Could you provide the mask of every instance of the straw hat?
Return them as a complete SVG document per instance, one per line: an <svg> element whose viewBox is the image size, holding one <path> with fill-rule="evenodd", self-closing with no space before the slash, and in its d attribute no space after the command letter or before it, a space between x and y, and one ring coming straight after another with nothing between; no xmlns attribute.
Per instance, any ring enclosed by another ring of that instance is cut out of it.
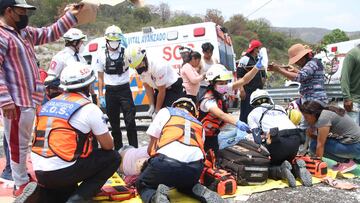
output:
<svg viewBox="0 0 360 203"><path fill-rule="evenodd" d="M292 45L288 50L289 62L290 66L291 64L295 64L297 62L303 57L307 54L313 51L307 46L302 44L294 44L296 45Z"/></svg>

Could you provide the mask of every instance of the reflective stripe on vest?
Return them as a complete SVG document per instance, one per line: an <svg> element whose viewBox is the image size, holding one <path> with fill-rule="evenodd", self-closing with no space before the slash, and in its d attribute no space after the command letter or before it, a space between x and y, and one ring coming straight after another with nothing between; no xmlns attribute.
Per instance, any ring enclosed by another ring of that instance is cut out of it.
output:
<svg viewBox="0 0 360 203"><path fill-rule="evenodd" d="M163 147L175 141L177 141L185 145L199 147L205 156L203 141L204 142L202 135L203 130L202 125L197 119L185 111L175 108L167 108L170 114L170 118L168 122L164 126L162 130L159 138L155 144L155 148L151 149L150 156L155 156L158 150Z"/></svg>
<svg viewBox="0 0 360 203"><path fill-rule="evenodd" d="M219 133L220 129L224 124L223 120L219 118L210 112L202 112L200 113L204 115L200 120L203 125L206 137L207 136L215 136ZM211 91L209 90L205 95L203 99L212 99L214 98ZM216 100L218 108L223 109L223 104L222 100Z"/></svg>
<svg viewBox="0 0 360 203"><path fill-rule="evenodd" d="M31 151L46 158L57 156L65 161L71 162L80 157L87 157L92 151L92 133L85 134L78 130L72 127L69 123L70 118L82 107L90 103L90 101L79 94L73 93L65 93L47 102L41 109L37 118L33 144Z"/></svg>

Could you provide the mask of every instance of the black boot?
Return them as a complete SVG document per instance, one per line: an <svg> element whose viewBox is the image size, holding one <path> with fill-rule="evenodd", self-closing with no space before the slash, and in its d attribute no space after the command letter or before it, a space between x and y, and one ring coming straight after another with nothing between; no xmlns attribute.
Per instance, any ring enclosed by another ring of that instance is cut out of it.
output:
<svg viewBox="0 0 360 203"><path fill-rule="evenodd" d="M195 185L194 185L192 189L192 192L202 200L201 202L212 203L225 203L225 200L217 193L207 188L199 183Z"/></svg>
<svg viewBox="0 0 360 203"><path fill-rule="evenodd" d="M271 178L275 180L283 180L287 181L290 187L296 187L296 182L295 178L291 172L292 166L291 168L291 164L287 161L285 161L279 166L273 166L269 167L269 178Z"/></svg>
<svg viewBox="0 0 360 203"><path fill-rule="evenodd" d="M156 192L154 196L153 197L152 196L151 203L170 203L170 201L168 197L168 193L170 189L166 185L160 184L158 187Z"/></svg>
<svg viewBox="0 0 360 203"><path fill-rule="evenodd" d="M300 159L296 159L295 162L295 163L293 166L293 173L297 179L298 177L303 185L307 187L311 187L312 185L312 176L310 172L306 169L306 165L305 161Z"/></svg>

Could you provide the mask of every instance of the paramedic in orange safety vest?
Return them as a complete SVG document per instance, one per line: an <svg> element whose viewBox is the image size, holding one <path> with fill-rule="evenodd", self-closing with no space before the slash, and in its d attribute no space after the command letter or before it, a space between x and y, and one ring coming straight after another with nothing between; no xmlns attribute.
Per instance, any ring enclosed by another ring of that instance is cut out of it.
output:
<svg viewBox="0 0 360 203"><path fill-rule="evenodd" d="M113 139L109 132L102 113L99 107L94 104L88 99L90 86L95 79L95 75L90 66L79 62L72 62L63 70L60 77L61 85L65 92L51 100L42 106L37 119L33 142L31 155L33 166L39 185L40 191L41 199L45 202L83 202L90 199L97 194L108 178L112 176L120 164L120 156L114 149ZM93 151L91 143L94 136L99 143L101 148ZM49 199L54 196L57 199Z"/></svg>
<svg viewBox="0 0 360 203"><path fill-rule="evenodd" d="M231 92L236 89L238 89L249 82L257 74L258 70L263 68L262 59L260 59L256 65L243 77L235 82L231 82L232 78L232 73L226 69L223 65L219 64L215 64L210 67L206 74L206 80L210 83L205 94L199 101L200 105L200 114L198 119L202 122L205 132L206 137L204 145L204 148L206 152L210 149L214 151L216 155L219 148L218 135L226 123L236 126L239 130L244 131L248 131L250 130L247 124L237 119L230 114L227 113L227 107L225 95Z"/></svg>
<svg viewBox="0 0 360 203"><path fill-rule="evenodd" d="M127 49L128 53L127 55L129 58L129 67L134 68L138 74L145 88L147 97L149 98L150 106L148 113L153 119L162 107L170 107L174 101L183 96L184 96L183 87L182 85L183 81L175 69L170 66L171 65L163 61L157 61L153 59L155 57L149 57L145 49L140 47L134 46ZM160 60L164 60L161 57Z"/></svg>
<svg viewBox="0 0 360 203"><path fill-rule="evenodd" d="M175 187L181 192L193 195L203 202L224 202L224 200L216 193L207 189L198 182L204 166L204 152L203 148L204 136L202 125L195 117L197 114L196 106L190 98L182 97L173 103L173 107L169 107L161 109L156 116L146 132L152 138L148 147L148 151L150 158L147 166L138 179L136 186L143 202L148 203L153 202L157 202L165 203L169 202L168 193L170 187Z"/></svg>

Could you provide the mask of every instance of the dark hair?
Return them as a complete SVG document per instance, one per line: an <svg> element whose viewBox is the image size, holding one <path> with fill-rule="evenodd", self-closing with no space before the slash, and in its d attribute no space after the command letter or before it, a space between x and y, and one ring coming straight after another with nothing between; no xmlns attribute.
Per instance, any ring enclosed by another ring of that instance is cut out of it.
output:
<svg viewBox="0 0 360 203"><path fill-rule="evenodd" d="M193 59L201 59L201 54L199 52L195 51L194 51L190 53L190 61Z"/></svg>
<svg viewBox="0 0 360 203"><path fill-rule="evenodd" d="M345 111L344 109L338 107L332 106L325 106L320 103L316 101L307 101L302 104L299 108L302 113L313 115L318 119L322 111L325 110L333 111L334 112L340 116L344 116L346 112Z"/></svg>
<svg viewBox="0 0 360 203"><path fill-rule="evenodd" d="M66 91L68 92L73 93L83 93L87 96L91 96L89 94L89 87L91 84L87 85L86 86L74 89L70 89Z"/></svg>
<svg viewBox="0 0 360 203"><path fill-rule="evenodd" d="M6 9L10 6L2 6L4 7L0 8L0 16L4 16Z"/></svg>
<svg viewBox="0 0 360 203"><path fill-rule="evenodd" d="M214 49L214 46L209 42L205 42L207 43L203 43L201 47L202 47L202 51L205 52L211 51L211 53Z"/></svg>

